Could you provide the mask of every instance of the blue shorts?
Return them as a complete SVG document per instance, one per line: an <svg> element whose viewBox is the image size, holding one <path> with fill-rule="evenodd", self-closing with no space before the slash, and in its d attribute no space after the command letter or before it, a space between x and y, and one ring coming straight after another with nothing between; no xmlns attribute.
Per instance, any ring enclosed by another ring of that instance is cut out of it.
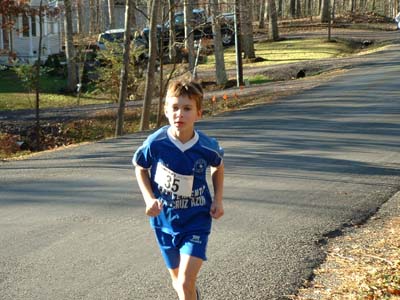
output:
<svg viewBox="0 0 400 300"><path fill-rule="evenodd" d="M208 240L209 232L196 232L184 233L173 235L164 232L158 228L154 229L156 237L158 243L163 257L166 264L167 268L172 269L179 267L180 259L180 254L185 254L191 256L197 257L203 260L207 260L206 255L206 251Z"/></svg>

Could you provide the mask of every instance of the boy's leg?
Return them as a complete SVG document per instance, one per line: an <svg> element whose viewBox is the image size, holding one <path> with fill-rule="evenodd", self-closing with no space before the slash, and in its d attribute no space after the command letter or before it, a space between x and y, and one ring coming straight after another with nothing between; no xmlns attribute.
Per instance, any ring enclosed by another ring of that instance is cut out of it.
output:
<svg viewBox="0 0 400 300"><path fill-rule="evenodd" d="M184 254L181 254L179 268L173 269L169 269L173 283L174 287L178 294L180 300L197 300L196 291L196 282L197 276L201 268L203 261L201 258L196 257Z"/></svg>
<svg viewBox="0 0 400 300"><path fill-rule="evenodd" d="M206 250L209 232L197 234L179 235L172 236L156 230L157 239L171 277L173 286L177 293L180 300L197 300L196 291L196 279L204 260L206 260Z"/></svg>
<svg viewBox="0 0 400 300"><path fill-rule="evenodd" d="M168 269L169 272L172 280L172 284L177 293L178 293L178 290L176 286L177 286L179 271L179 266L178 268L172 269Z"/></svg>

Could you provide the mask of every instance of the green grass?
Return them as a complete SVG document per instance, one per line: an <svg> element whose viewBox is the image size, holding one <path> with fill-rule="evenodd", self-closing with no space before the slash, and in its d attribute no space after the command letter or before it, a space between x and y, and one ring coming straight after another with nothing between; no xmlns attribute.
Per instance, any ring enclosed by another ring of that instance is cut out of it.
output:
<svg viewBox="0 0 400 300"><path fill-rule="evenodd" d="M7 70L5 71L0 71L0 110L33 109L35 106L35 101L36 97L33 91L29 92L18 77L13 70ZM40 108L58 107L73 106L77 104L77 97L73 95L62 94L61 91L65 89L67 80L61 77L46 75L41 78ZM80 98L80 105L91 104L95 104L107 102L112 102L108 99L102 99L94 97L88 94L83 94Z"/></svg>
<svg viewBox="0 0 400 300"><path fill-rule="evenodd" d="M0 71L1 78L0 85L0 93L18 93L26 90L21 81L13 70L6 70L4 71ZM40 82L40 86L42 90L50 93L58 93L61 89L65 89L66 85L66 80L61 77L51 76L47 75L42 77Z"/></svg>
<svg viewBox="0 0 400 300"><path fill-rule="evenodd" d="M255 50L256 56L264 59L265 60L257 63L243 61L244 67L252 65L252 67L273 65L311 60L332 58L339 57L343 57L355 53L354 45L342 40L338 40L334 42L329 42L325 39L300 39L296 40L288 40L276 42L263 42L255 44ZM232 68L236 67L235 49L233 47L225 50L225 64L227 68ZM207 57L207 63L198 67L201 69L207 69L215 67L215 59L213 54Z"/></svg>
<svg viewBox="0 0 400 300"><path fill-rule="evenodd" d="M260 84L269 82L273 81L270 78L264 75L253 75L255 76L250 76L246 79L248 80L250 84L254 85L255 84Z"/></svg>

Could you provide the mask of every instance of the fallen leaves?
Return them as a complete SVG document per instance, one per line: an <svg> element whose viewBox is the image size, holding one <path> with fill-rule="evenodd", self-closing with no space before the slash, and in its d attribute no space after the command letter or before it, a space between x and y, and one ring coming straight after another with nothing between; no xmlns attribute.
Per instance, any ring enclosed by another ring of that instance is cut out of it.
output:
<svg viewBox="0 0 400 300"><path fill-rule="evenodd" d="M351 234L351 237L346 236L339 238L342 239L328 250L326 262L318 269L315 272L316 276L313 282L309 283L310 287L302 289L297 296L292 297L292 299L299 300L323 299L336 300L351 299L380 300L385 299L396 300L400 300L400 217L396 217L385 222L383 226L361 227Z"/></svg>

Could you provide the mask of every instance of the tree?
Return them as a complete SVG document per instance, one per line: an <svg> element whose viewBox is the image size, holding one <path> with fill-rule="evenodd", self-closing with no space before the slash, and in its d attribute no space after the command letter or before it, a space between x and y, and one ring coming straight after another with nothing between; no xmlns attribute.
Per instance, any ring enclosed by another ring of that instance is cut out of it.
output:
<svg viewBox="0 0 400 300"><path fill-rule="evenodd" d="M237 87L239 87L244 84L243 83L243 70L241 40L241 23L240 4L240 0L235 0L234 5L234 18L235 40L235 46L236 68Z"/></svg>
<svg viewBox="0 0 400 300"><path fill-rule="evenodd" d="M244 53L244 58L249 58L247 59L255 58L255 54L253 34L253 24L252 26L253 15L252 10L253 12L252 3L254 1L248 1L240 0L241 14L241 18L240 22L241 26L242 46L242 49Z"/></svg>
<svg viewBox="0 0 400 300"><path fill-rule="evenodd" d="M43 0L40 0L39 9L39 32L38 53L38 57L37 57L35 73L36 73L35 78L35 91L36 99L35 104L36 102L35 108L36 114L36 149L39 150L41 149L41 140L40 117L40 113L39 115L40 109L40 75L41 61L42 45L43 31L42 33L43 21Z"/></svg>
<svg viewBox="0 0 400 300"><path fill-rule="evenodd" d="M330 0L321 0L321 8L320 15L321 21L322 23L326 23L330 21Z"/></svg>
<svg viewBox="0 0 400 300"><path fill-rule="evenodd" d="M96 7L96 1L94 0L89 0L90 22L89 20L89 34L93 35L94 34L96 33L96 12L97 14ZM69 1L71 0L67 0Z"/></svg>
<svg viewBox="0 0 400 300"><path fill-rule="evenodd" d="M283 0L278 0L278 13L277 11L278 17L282 17L283 15Z"/></svg>
<svg viewBox="0 0 400 300"><path fill-rule="evenodd" d="M265 28L265 14L266 0L261 0L259 14L259 29L261 29Z"/></svg>
<svg viewBox="0 0 400 300"><path fill-rule="evenodd" d="M277 41L279 38L278 28L277 15L275 4L275 0L268 0L268 8L269 24L269 28L268 32L269 38L270 40Z"/></svg>
<svg viewBox="0 0 400 300"><path fill-rule="evenodd" d="M145 130L149 129L151 104L153 96L155 76L155 66L157 55L157 18L160 5L160 0L153 0L151 8L150 26L149 47L149 58L147 70L147 74L143 107L140 125L140 130Z"/></svg>
<svg viewBox="0 0 400 300"><path fill-rule="evenodd" d="M295 18L296 16L296 0L289 0L289 10L290 16L291 18Z"/></svg>
<svg viewBox="0 0 400 300"><path fill-rule="evenodd" d="M216 83L219 85L225 85L228 80L225 67L224 56L224 51L221 36L221 27L219 21L218 15L220 14L218 6L218 0L212 0L211 5L212 22L212 26L214 37L214 52L216 64L215 66L216 74Z"/></svg>
<svg viewBox="0 0 400 300"><path fill-rule="evenodd" d="M80 34L84 34L85 30L84 32L83 20L84 18L83 13L83 9L82 4L83 6L82 0L76 0L77 16L77 32Z"/></svg>
<svg viewBox="0 0 400 300"><path fill-rule="evenodd" d="M127 95L127 90L129 67L130 47L131 41L130 37L131 33L131 27L130 23L132 19L131 15L134 8L134 0L126 0L125 13L125 26L124 39L123 60L123 64L121 70L120 83L119 100L119 104L117 116L115 136L119 136L123 134L124 113L125 109L125 102Z"/></svg>
<svg viewBox="0 0 400 300"><path fill-rule="evenodd" d="M168 20L170 25L169 28L169 56L171 63L175 63L176 58L176 54L175 35L175 22L174 18L175 10L175 0L168 0L169 7Z"/></svg>
<svg viewBox="0 0 400 300"><path fill-rule="evenodd" d="M64 0L65 10L65 17L64 21L65 33L66 57L67 65L68 78L67 79L67 90L70 92L76 91L75 90L78 82L76 61L75 56L75 51L73 41L72 13L71 0Z"/></svg>
<svg viewBox="0 0 400 300"><path fill-rule="evenodd" d="M185 42L185 46L188 56L189 69L191 73L192 72L194 68L195 61L194 46L194 42L193 29L191 25L193 18L192 7L190 1L186 0L184 0L183 4L184 6L184 20Z"/></svg>
<svg viewBox="0 0 400 300"><path fill-rule="evenodd" d="M115 28L115 24L114 9L114 0L108 0L108 8L109 24L109 28L111 29ZM127 0L126 3L126 8L127 10L127 5L129 1L130 0ZM126 15L126 10L125 12L125 17ZM126 20L124 21L126 22ZM126 25L126 23L124 24Z"/></svg>

